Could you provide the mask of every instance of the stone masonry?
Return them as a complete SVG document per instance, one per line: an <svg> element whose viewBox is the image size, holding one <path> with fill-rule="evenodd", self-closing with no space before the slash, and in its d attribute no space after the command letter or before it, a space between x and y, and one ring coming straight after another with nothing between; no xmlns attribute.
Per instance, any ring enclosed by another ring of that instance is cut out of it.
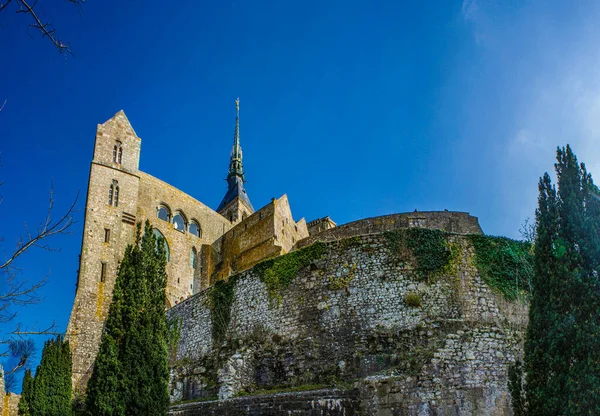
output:
<svg viewBox="0 0 600 416"><path fill-rule="evenodd" d="M237 275L225 341L214 340L209 288L168 310L169 320L180 323L180 337L172 362L171 398L173 403L203 399L194 403L173 406L170 414L181 416L208 414L236 415L240 414L391 415L511 415L506 375L508 367L521 352L521 337L526 321L527 309L519 303L506 301L483 282L473 260L475 254L468 238L450 233L447 238L459 254L452 268L432 279L415 279L409 257L400 261L390 249L385 234L369 234L325 243L325 253L298 272L291 284L274 300L254 268ZM336 408L306 411L316 401L333 397L329 389L319 393L307 393L306 400L301 399L302 394L275 393L296 386L316 386L338 382L344 392L336 395ZM269 391L273 394L245 397L255 391ZM285 397L294 397L297 407L287 404ZM408 303L407 296L417 297L418 302Z"/></svg>

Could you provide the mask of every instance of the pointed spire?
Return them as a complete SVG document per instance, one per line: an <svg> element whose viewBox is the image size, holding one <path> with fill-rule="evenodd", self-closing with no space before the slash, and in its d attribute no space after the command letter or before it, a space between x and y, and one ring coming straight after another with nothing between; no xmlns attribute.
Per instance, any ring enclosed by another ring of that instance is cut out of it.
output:
<svg viewBox="0 0 600 416"><path fill-rule="evenodd" d="M234 142L231 153L230 158L230 165L229 169L228 178L235 176L239 176L244 181L244 177L242 159L242 150L240 145L239 126L239 97L235 100L236 108L236 119L234 135Z"/></svg>
<svg viewBox="0 0 600 416"><path fill-rule="evenodd" d="M237 198L245 203L251 214L254 210L244 188L244 184L245 180L244 176L242 160L242 150L240 145L239 128L239 98L235 101L236 107L236 120L234 136L234 141L230 157L230 162L228 176L227 175L228 190L225 196L216 210L224 215L222 211L233 201ZM231 217L236 219L242 215L238 212ZM227 216L229 219L231 212Z"/></svg>

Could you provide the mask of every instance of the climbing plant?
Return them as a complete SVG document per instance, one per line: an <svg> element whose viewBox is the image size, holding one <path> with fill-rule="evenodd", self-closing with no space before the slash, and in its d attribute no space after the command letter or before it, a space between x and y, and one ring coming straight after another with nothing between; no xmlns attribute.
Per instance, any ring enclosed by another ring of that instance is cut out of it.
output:
<svg viewBox="0 0 600 416"><path fill-rule="evenodd" d="M481 235L470 235L469 238L475 249L474 261L483 280L509 300L514 300L523 295L527 295L530 290L530 283L533 276L533 256L532 247L530 243L507 238Z"/></svg>
<svg viewBox="0 0 600 416"><path fill-rule="evenodd" d="M309 265L314 261L319 259L326 253L326 245L321 242L317 242L309 246L276 258L264 261L254 266L254 271L266 285L270 299L280 301L281 297L280 291L288 287L300 270Z"/></svg>
<svg viewBox="0 0 600 416"><path fill-rule="evenodd" d="M207 295L208 306L211 312L212 330L213 341L217 346L224 341L231 318L231 312L234 296L235 286L239 275L235 275L226 280L219 280L208 290Z"/></svg>
<svg viewBox="0 0 600 416"><path fill-rule="evenodd" d="M385 232L384 235L388 242L391 252L395 254L404 260L411 260L408 256L412 256L415 262L414 266L417 276L423 278L429 278L441 273L444 269L448 267L453 256L453 252L447 238L446 233L440 230L417 228L408 228Z"/></svg>

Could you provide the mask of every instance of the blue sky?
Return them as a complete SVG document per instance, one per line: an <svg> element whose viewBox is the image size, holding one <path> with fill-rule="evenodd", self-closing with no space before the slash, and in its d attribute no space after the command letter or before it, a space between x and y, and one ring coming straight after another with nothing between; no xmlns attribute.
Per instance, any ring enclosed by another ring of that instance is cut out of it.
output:
<svg viewBox="0 0 600 416"><path fill-rule="evenodd" d="M0 103L7 100L0 117L0 170L2 257L12 249L25 224L33 228L45 215L48 190L54 183L56 214L65 210L79 190L79 208L83 210L96 126L123 109L142 140L141 169L182 189L215 209L226 190L225 178L233 135L236 97L241 99L241 135L249 196L256 208L287 192L295 219L329 215L338 223L395 212L444 209L466 211L478 217L485 233L515 237L525 218L534 216L538 177L553 167L555 148L568 142L593 174L600 171L600 77L599 73L600 5L592 1L571 2L474 0L429 2L289 1L195 1L173 5L154 1L87 1L81 12L66 2L39 1L45 17L54 24L58 37L70 43L74 56L59 55L49 42L27 27L27 17L7 8L0 13ZM43 304L20 309L18 321L29 327L41 327L55 320L60 329L65 330L73 301L83 222L82 210L72 234L50 241L61 252L30 251L19 260L23 278L34 279L50 273Z"/></svg>

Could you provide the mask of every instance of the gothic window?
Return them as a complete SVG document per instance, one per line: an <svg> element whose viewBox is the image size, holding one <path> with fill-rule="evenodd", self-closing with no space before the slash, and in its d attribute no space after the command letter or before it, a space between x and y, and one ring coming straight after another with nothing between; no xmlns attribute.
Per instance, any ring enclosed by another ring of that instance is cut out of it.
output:
<svg viewBox="0 0 600 416"><path fill-rule="evenodd" d="M157 215L159 219L169 222L170 218L170 212L168 208L164 206L160 206L158 210L158 211Z"/></svg>
<svg viewBox="0 0 600 416"><path fill-rule="evenodd" d="M194 220L192 220L189 226L189 230L190 234L192 234L198 237L201 237L201 231L200 227L196 221Z"/></svg>
<svg viewBox="0 0 600 416"><path fill-rule="evenodd" d="M242 220L245 220L247 218L247 214L248 213L244 212L242 214Z"/></svg>
<svg viewBox="0 0 600 416"><path fill-rule="evenodd" d="M119 189L118 182L117 180L113 180L113 181L109 188L108 201L108 205L118 207L119 193Z"/></svg>
<svg viewBox="0 0 600 416"><path fill-rule="evenodd" d="M173 224L175 229L181 232L185 232L186 225L186 221L181 213L176 213L173 218Z"/></svg>
<svg viewBox="0 0 600 416"><path fill-rule="evenodd" d="M116 163L121 164L122 158L123 149L122 148L122 142L117 140L116 143L113 148L113 162Z"/></svg>
<svg viewBox="0 0 600 416"><path fill-rule="evenodd" d="M190 253L190 266L192 269L196 269L197 261L197 252L195 248L192 248L192 249Z"/></svg>
<svg viewBox="0 0 600 416"><path fill-rule="evenodd" d="M114 206L117 207L118 207L119 197L119 186L115 186L114 195Z"/></svg>
<svg viewBox="0 0 600 416"><path fill-rule="evenodd" d="M158 229L154 228L153 233L157 240L156 241L156 248L157 252L160 246L159 245L162 241L164 248L167 262L168 261L170 261L170 252L168 244L165 237L164 236Z"/></svg>

